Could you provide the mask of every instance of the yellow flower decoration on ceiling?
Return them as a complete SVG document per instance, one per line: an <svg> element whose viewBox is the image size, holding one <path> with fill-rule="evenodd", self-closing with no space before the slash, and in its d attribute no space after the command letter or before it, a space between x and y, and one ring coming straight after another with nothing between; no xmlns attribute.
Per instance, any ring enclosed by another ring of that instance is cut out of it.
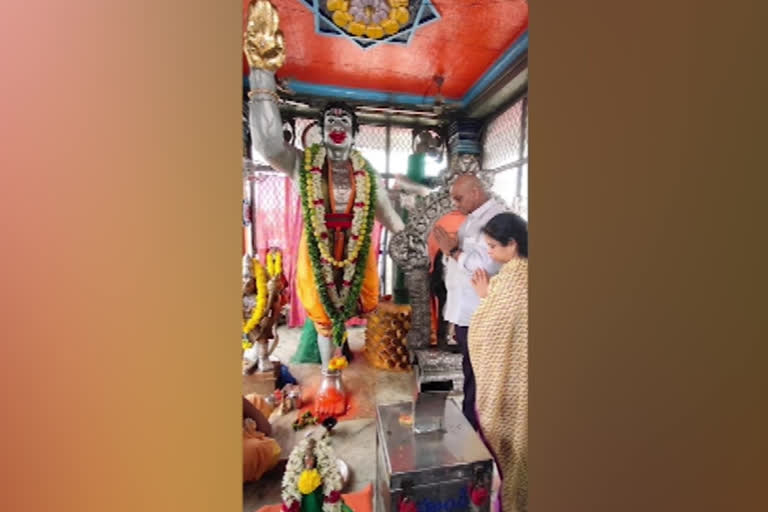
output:
<svg viewBox="0 0 768 512"><path fill-rule="evenodd" d="M387 35L392 35L398 32L402 26L406 25L410 19L410 14L408 8L409 0L327 0L327 8L332 14L333 23L355 36L366 36L372 39L379 39Z"/></svg>

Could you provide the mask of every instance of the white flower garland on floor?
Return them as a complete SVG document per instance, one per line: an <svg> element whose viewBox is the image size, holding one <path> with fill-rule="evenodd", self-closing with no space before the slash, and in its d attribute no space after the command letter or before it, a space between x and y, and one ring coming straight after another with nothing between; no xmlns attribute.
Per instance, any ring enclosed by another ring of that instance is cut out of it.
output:
<svg viewBox="0 0 768 512"><path fill-rule="evenodd" d="M342 481L334 451L327 436L323 435L319 440L315 440L315 448L313 453L315 457L315 466L322 479L324 501L323 506L323 512L339 512L341 508L341 497ZM283 512L295 512L299 510L302 497L298 484L300 476L304 470L304 458L310 439L303 439L293 450L288 459L282 483L282 489L281 498L283 503L282 508Z"/></svg>

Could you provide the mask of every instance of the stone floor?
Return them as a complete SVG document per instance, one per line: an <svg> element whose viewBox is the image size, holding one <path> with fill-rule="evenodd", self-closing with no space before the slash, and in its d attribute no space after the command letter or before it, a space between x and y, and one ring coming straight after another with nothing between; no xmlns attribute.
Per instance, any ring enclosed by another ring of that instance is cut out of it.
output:
<svg viewBox="0 0 768 512"><path fill-rule="evenodd" d="M337 454L350 467L350 479L344 491L351 492L361 490L374 481L375 466L371 463L375 458L375 404L388 404L412 399L412 373L395 373L378 370L369 365L360 352L344 373L345 383L353 383L356 395L361 397L357 418L341 422L333 429L333 444ZM279 465L257 482L243 485L243 512L254 512L264 505L280 503L280 487L283 468ZM319 377L319 364L294 365L289 362L297 347L301 329L280 328L280 342L273 355L289 368L292 374L301 384L316 381ZM273 415L270 419L273 426L274 436L280 444L285 458L298 440L307 433L309 428L295 433L290 429L297 413L293 411L283 416ZM364 330L360 328L350 329L349 340L351 349L358 354L364 346ZM244 376L244 394L254 392L257 386L252 380Z"/></svg>

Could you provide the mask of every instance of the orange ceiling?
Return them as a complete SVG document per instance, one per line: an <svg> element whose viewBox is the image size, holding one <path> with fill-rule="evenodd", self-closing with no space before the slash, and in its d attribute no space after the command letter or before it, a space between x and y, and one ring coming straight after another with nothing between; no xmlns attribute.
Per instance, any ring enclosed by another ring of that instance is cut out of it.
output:
<svg viewBox="0 0 768 512"><path fill-rule="evenodd" d="M314 14L299 0L271 0L280 15L281 28L285 35L286 59L284 66L277 73L278 77L316 84L429 96L437 92L432 77L437 74L445 77L442 94L450 99L460 99L504 51L528 28L528 6L526 0L487 0L483 1L457 0L431 0L440 15L440 19L417 30L409 45L381 44L366 50L343 38L320 35L315 32ZM244 0L244 11L247 15L248 0Z"/></svg>

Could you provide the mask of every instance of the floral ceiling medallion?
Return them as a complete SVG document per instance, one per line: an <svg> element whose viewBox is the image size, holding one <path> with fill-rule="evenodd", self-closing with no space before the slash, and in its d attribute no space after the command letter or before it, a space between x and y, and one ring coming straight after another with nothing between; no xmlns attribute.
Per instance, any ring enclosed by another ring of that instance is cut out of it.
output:
<svg viewBox="0 0 768 512"><path fill-rule="evenodd" d="M430 0L300 0L315 14L315 26L317 34L347 38L365 50L382 43L408 45L415 31L429 23L439 20L440 16Z"/></svg>

